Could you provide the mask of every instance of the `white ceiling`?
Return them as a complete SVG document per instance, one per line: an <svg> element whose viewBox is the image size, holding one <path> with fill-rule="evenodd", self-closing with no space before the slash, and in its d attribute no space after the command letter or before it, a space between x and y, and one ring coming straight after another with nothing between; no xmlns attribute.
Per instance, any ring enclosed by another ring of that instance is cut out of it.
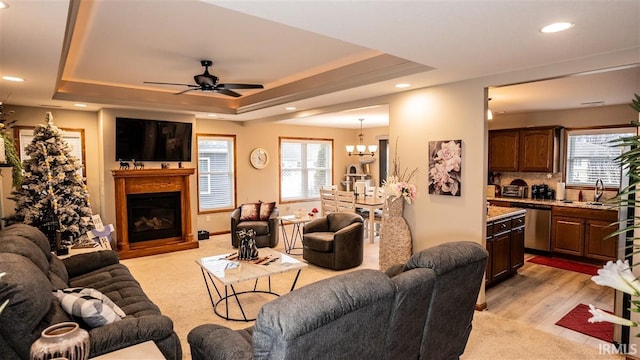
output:
<svg viewBox="0 0 640 360"><path fill-rule="evenodd" d="M388 124L387 107L370 99L401 91L392 86L399 82L411 83L411 89L630 50L640 51L640 1L496 1L492 0L432 1L199 1L192 0L130 1L6 0L11 7L0 11L0 74L25 77L23 84L0 80L0 101L16 105L72 108L77 101L88 104L87 110L116 107L192 113L201 118L215 112L215 118L242 121L281 121L300 124L359 128L359 117L365 117L364 127ZM640 76L637 68L556 79L552 82L492 88L490 107L496 112L582 107L581 103L604 101L605 106L630 102L631 94L640 90ZM240 90L243 96L237 99L216 94L191 92L183 95L172 95L182 87L143 84L144 81L191 83L193 75L201 73L200 59L213 60L212 72L223 82L264 83L265 90ZM563 33L543 35L537 29L558 19L573 22L577 26ZM286 111L284 106L296 106L296 111Z"/></svg>

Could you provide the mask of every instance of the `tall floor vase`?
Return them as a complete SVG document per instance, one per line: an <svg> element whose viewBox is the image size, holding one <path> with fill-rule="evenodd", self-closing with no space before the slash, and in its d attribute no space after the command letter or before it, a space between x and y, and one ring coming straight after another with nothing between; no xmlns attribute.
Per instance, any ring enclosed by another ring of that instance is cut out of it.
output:
<svg viewBox="0 0 640 360"><path fill-rule="evenodd" d="M379 268L382 272L390 266L399 263L405 264L412 254L412 241L409 226L403 216L404 205L405 201L403 197L396 197L387 199L384 206L382 224L382 230L379 247Z"/></svg>

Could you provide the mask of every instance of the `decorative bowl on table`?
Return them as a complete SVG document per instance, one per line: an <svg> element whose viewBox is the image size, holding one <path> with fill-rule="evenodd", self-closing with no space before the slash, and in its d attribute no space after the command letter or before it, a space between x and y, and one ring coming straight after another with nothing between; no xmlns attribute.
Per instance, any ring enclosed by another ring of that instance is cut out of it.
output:
<svg viewBox="0 0 640 360"><path fill-rule="evenodd" d="M295 218L299 219L305 217L307 214L307 210L302 208L301 208L294 210L294 214Z"/></svg>

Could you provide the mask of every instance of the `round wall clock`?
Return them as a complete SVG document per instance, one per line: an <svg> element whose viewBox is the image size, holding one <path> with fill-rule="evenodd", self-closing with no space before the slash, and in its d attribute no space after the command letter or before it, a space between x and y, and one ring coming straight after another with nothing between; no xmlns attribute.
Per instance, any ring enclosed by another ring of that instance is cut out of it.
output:
<svg viewBox="0 0 640 360"><path fill-rule="evenodd" d="M257 169L263 169L267 164L269 159L268 154L266 150L262 148L255 148L251 153L250 158L250 162L253 167Z"/></svg>

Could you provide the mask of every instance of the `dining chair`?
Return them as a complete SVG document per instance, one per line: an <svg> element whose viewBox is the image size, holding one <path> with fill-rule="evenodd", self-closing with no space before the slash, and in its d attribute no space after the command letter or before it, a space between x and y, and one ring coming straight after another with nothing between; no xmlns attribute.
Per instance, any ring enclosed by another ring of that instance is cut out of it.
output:
<svg viewBox="0 0 640 360"><path fill-rule="evenodd" d="M333 189L329 189L322 188L320 189L321 207L321 216L325 216L330 213L337 212L336 194L337 190Z"/></svg>
<svg viewBox="0 0 640 360"><path fill-rule="evenodd" d="M337 212L341 212L356 213L355 197L355 193L351 191L336 191L336 200Z"/></svg>

